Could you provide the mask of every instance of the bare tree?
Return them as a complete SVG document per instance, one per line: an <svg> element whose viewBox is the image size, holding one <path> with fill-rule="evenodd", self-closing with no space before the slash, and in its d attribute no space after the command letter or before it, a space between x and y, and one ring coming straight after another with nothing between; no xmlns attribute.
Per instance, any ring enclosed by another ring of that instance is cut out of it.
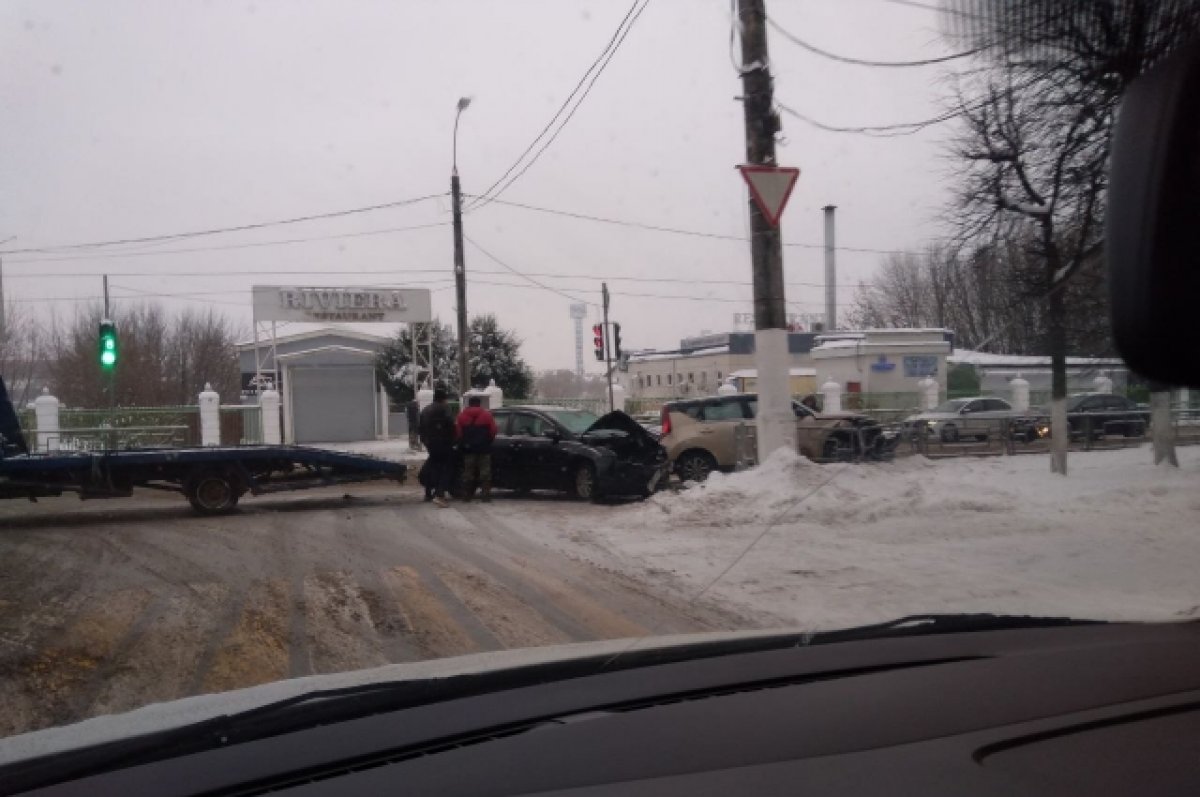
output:
<svg viewBox="0 0 1200 797"><path fill-rule="evenodd" d="M239 332L224 315L210 308L206 310L185 310L172 320L164 364L167 380L175 394L173 401L179 404L194 404L200 391L208 384L221 396L236 397L241 389L236 348L236 337Z"/></svg>
<svg viewBox="0 0 1200 797"><path fill-rule="evenodd" d="M4 377L12 402L20 408L36 397L39 388L39 377L45 377L44 333L34 314L27 309L10 302L6 308L0 328L0 376Z"/></svg>
<svg viewBox="0 0 1200 797"><path fill-rule="evenodd" d="M971 44L991 54L988 68L965 82L961 107L965 130L956 150L966 166L962 187L959 224L963 241L1019 243L1026 268L1011 272L1031 298L1045 305L1044 346L1052 359L1053 430L1051 464L1052 471L1066 474L1066 357L1071 329L1089 309L1074 305L1069 279L1095 283L1098 274L1085 268L1099 259L1109 139L1120 95L1132 80L1193 32L1200 15L1200 1L1158 3L1124 0L1095 0L1086 4L1064 0L1023 0L1017 3L974 3L963 29Z"/></svg>
<svg viewBox="0 0 1200 797"><path fill-rule="evenodd" d="M234 345L235 329L220 313L186 311L170 318L159 304L143 304L121 307L112 313L118 329L118 365L109 376L102 372L97 361L97 330L104 310L98 304L79 310L69 322L55 326L51 333L49 374L59 399L75 407L136 406L162 406L195 403L205 383L210 383L222 396L237 396L241 384Z"/></svg>

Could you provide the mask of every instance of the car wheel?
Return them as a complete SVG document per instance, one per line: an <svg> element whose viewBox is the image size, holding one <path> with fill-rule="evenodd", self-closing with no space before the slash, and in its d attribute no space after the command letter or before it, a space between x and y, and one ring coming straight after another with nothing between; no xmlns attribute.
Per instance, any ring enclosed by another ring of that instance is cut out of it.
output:
<svg viewBox="0 0 1200 797"><path fill-rule="evenodd" d="M572 483L575 497L582 500L597 500L599 495L596 484L595 469L591 463L584 462L579 465L575 471Z"/></svg>
<svg viewBox="0 0 1200 797"><path fill-rule="evenodd" d="M839 448L838 441L832 437L825 440L822 446L822 460L837 460L839 457Z"/></svg>
<svg viewBox="0 0 1200 797"><path fill-rule="evenodd" d="M707 479L708 475L716 468L716 462L712 455L701 451L687 452L679 458L676 467L677 473L682 481L692 481L701 482Z"/></svg>
<svg viewBox="0 0 1200 797"><path fill-rule="evenodd" d="M240 495L229 476L219 472L211 471L202 473L190 480L186 493L189 502L196 511L203 514L220 514L232 511L237 505Z"/></svg>
<svg viewBox="0 0 1200 797"><path fill-rule="evenodd" d="M1145 435L1145 431L1143 425L1139 423L1130 423L1125 426L1124 435L1126 437L1141 437Z"/></svg>
<svg viewBox="0 0 1200 797"><path fill-rule="evenodd" d="M957 428L951 424L943 427L940 433L941 440L945 443L951 443L959 441L959 433Z"/></svg>

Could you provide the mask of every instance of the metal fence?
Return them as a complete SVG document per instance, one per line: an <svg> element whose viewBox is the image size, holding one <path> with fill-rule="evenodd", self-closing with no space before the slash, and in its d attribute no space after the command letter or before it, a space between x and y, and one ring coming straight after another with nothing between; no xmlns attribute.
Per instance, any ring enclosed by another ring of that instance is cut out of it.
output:
<svg viewBox="0 0 1200 797"><path fill-rule="evenodd" d="M38 432L35 411L26 409L17 412L22 431L31 446L82 451L196 446L201 443L199 406L194 405L170 407L120 407L109 409L60 409L59 428L55 433ZM262 410L256 405L227 405L219 408L220 439L221 445L245 445L262 443Z"/></svg>
<svg viewBox="0 0 1200 797"><path fill-rule="evenodd" d="M1035 413L1014 418L978 420L950 435L941 434L936 427L901 426L900 430L907 442L907 451L935 458L965 456L1012 455L1049 452L1051 445L1051 424L1049 415ZM1067 413L1069 449L1073 451L1107 450L1141 446L1151 439L1152 431L1146 411L1124 413ZM1179 408L1170 410L1175 445L1200 445L1200 409Z"/></svg>

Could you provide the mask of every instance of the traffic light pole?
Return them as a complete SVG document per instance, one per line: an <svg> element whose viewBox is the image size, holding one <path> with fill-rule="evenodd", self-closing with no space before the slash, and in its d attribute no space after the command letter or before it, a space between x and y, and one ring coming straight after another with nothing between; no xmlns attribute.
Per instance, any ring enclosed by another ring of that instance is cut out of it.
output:
<svg viewBox="0 0 1200 797"><path fill-rule="evenodd" d="M606 373L609 408L609 412L615 411L612 378L612 364L611 357L612 351L608 318L609 306L609 292L606 283L602 283L603 330Z"/></svg>

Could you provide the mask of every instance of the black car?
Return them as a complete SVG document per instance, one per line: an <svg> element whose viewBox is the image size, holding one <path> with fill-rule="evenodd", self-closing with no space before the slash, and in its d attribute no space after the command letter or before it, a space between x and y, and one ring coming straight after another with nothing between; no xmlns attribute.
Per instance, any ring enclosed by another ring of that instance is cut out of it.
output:
<svg viewBox="0 0 1200 797"><path fill-rule="evenodd" d="M1140 437L1146 434L1150 424L1150 411L1124 396L1104 393L1084 393L1069 396L1066 404L1069 435L1070 439L1099 438L1109 435L1122 435L1126 437ZM1038 437L1050 437L1050 411L1046 408L1033 408L1025 419L1013 425L1014 437L1030 441Z"/></svg>
<svg viewBox="0 0 1200 797"><path fill-rule="evenodd" d="M587 411L549 406L525 406L498 409L492 412L499 428L492 452L493 487L524 492L539 489L566 491L582 499L597 500L606 496L631 495L648 496L666 479L668 464L666 452L653 436L627 414L617 411L599 417Z"/></svg>

